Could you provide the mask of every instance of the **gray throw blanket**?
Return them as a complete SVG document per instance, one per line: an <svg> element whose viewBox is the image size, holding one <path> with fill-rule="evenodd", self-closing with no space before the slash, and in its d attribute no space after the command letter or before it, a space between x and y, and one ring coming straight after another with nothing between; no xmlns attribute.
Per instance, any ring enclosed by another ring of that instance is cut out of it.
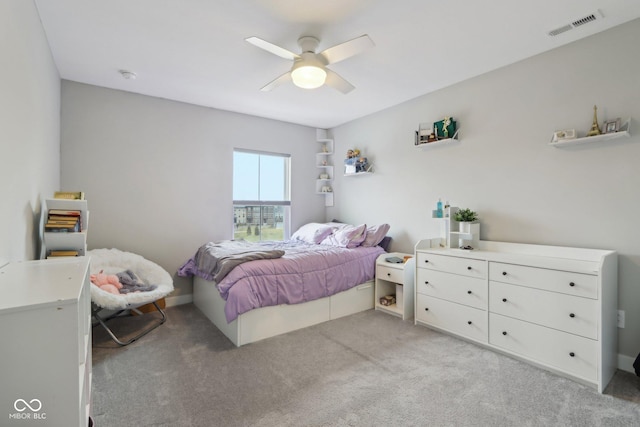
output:
<svg viewBox="0 0 640 427"><path fill-rule="evenodd" d="M258 245L242 240L233 240L215 243L210 242L200 247L195 256L195 263L199 271L205 272L211 279L218 283L236 266L242 263L254 260L265 259L273 259L282 257L285 253L283 250L264 250Z"/></svg>
<svg viewBox="0 0 640 427"><path fill-rule="evenodd" d="M126 294L136 292L144 292L151 291L157 288L157 285L148 285L143 282L132 270L127 270L116 274L119 280L123 287L119 290L121 294Z"/></svg>

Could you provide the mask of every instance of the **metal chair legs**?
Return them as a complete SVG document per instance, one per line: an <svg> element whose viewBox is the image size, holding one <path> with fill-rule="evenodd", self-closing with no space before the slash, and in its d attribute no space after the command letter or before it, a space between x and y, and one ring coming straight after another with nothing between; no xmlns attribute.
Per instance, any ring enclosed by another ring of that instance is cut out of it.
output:
<svg viewBox="0 0 640 427"><path fill-rule="evenodd" d="M115 342L121 346L125 346L132 343L153 330L162 324L166 322L166 314L158 305L156 301L152 302L152 303L161 315L161 319L134 337L126 341L121 341L108 326L106 322L120 315L120 314L126 310L121 310L107 317L103 318L98 314L102 309L94 304L92 304L92 315L98 322L108 333L114 342Z"/></svg>

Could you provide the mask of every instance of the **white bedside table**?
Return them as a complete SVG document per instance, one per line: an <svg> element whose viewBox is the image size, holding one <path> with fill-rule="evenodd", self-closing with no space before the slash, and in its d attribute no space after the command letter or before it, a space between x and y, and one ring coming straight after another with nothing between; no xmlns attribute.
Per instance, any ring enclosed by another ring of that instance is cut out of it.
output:
<svg viewBox="0 0 640 427"><path fill-rule="evenodd" d="M412 319L414 315L414 282L415 260L412 254L408 254L395 252L382 254L376 259L375 292L375 309L397 316L404 320ZM388 295L395 295L396 299L396 303L389 306L381 305L380 298ZM410 255L412 257L404 263L392 263L384 261L386 258L395 257L403 258Z"/></svg>

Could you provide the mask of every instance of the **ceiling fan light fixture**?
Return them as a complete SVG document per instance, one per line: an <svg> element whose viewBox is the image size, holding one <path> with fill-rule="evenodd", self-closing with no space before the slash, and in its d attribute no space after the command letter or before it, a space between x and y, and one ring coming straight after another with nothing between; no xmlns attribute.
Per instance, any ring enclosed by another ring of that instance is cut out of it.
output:
<svg viewBox="0 0 640 427"><path fill-rule="evenodd" d="M310 89L314 89L322 86L325 82L327 74L323 68L313 65L302 65L294 68L291 73L291 77L295 85L301 88Z"/></svg>

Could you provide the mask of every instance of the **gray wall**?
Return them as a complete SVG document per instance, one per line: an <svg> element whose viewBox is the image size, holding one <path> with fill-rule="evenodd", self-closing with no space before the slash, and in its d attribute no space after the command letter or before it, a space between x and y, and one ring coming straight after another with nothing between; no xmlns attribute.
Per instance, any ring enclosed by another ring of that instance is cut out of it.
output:
<svg viewBox="0 0 640 427"><path fill-rule="evenodd" d="M640 19L606 32L461 83L333 129L337 154L357 147L375 163L375 174L358 178L338 176L334 184L336 203L326 214L348 222L391 223L392 250L412 252L416 240L439 234L439 224L429 217L439 197L449 200L453 206L468 207L478 211L481 219L481 238L488 240L611 249L619 251L619 307L626 311L626 328L619 330L619 351L628 365L640 350L640 248L637 220L640 216L640 168L637 163L640 155ZM632 117L632 138L563 149L547 145L554 131L573 128L585 134L591 127L594 104L598 106L598 120ZM459 144L422 151L413 146L415 132L419 123L440 120L446 115L455 116L461 129Z"/></svg>
<svg viewBox="0 0 640 427"><path fill-rule="evenodd" d="M60 79L35 7L31 0L1 0L0 5L0 50L2 57L0 71L0 174L2 201L0 205L0 265L7 261L19 261L37 258L39 243L38 226L42 200L53 195L59 186L60 150Z"/></svg>
<svg viewBox="0 0 640 427"><path fill-rule="evenodd" d="M139 254L159 264L172 274L203 244L209 241L232 238L232 154L234 147L292 154L292 226L294 230L303 223L323 220L325 215L323 197L315 194L316 169L312 167L318 147L315 129L281 122L66 81L62 82L62 119L61 182L64 189L84 191L89 204L90 216L88 238L89 249L114 247ZM175 276L176 296L188 296L191 292L191 281Z"/></svg>

